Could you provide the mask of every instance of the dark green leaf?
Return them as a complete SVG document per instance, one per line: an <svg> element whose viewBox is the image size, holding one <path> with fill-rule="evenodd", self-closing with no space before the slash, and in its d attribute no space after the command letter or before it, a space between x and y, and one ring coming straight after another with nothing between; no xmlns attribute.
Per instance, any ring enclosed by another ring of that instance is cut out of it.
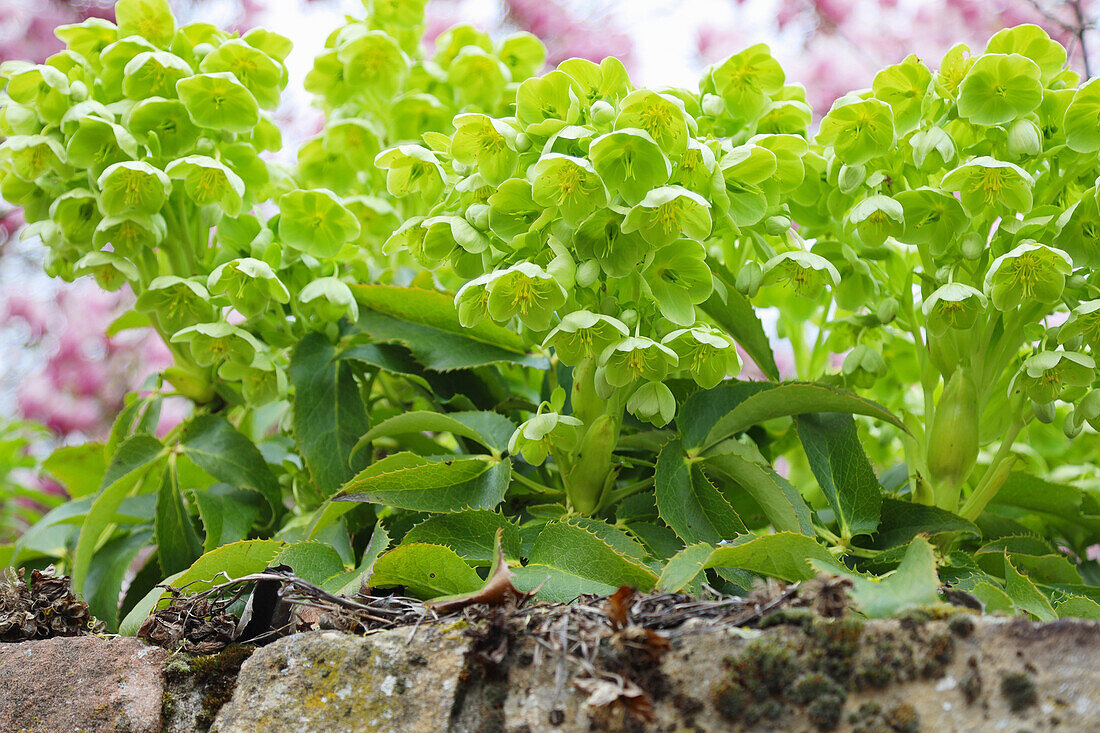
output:
<svg viewBox="0 0 1100 733"><path fill-rule="evenodd" d="M741 569L791 582L812 578L816 573L809 563L811 559L830 569L837 563L820 544L807 536L790 532L781 533L757 536L746 534L731 543L716 548L708 543L700 543L688 546L668 562L663 571L657 587L663 592L675 592L687 586L706 568L726 568Z"/></svg>
<svg viewBox="0 0 1100 733"><path fill-rule="evenodd" d="M360 438L353 451L353 455L377 438L425 431L448 432L456 436L470 439L499 453L506 451L508 443L516 427L509 419L494 412L480 411L441 413L426 411L410 411L390 418L375 426Z"/></svg>
<svg viewBox="0 0 1100 733"><path fill-rule="evenodd" d="M325 495L332 494L366 464L361 458L352 464L349 459L356 442L369 428L369 419L349 362L333 361L334 349L324 334L315 333L305 337L294 350L288 375L295 388L293 423L295 440L317 487Z"/></svg>
<svg viewBox="0 0 1100 733"><path fill-rule="evenodd" d="M477 457L431 461L421 458L387 472L377 473L369 467L357 477L348 482L335 499L339 501L368 502L418 511L437 512L455 512L467 509L493 509L502 501L511 477L511 461Z"/></svg>
<svg viewBox="0 0 1100 733"><path fill-rule="evenodd" d="M1004 556L1005 591L1012 600L1016 607L1033 615L1040 621L1052 621L1056 619L1057 615L1046 596L1042 593L1028 577L1021 574L1013 564L1007 551Z"/></svg>
<svg viewBox="0 0 1100 733"><path fill-rule="evenodd" d="M88 571L84 586L83 597L89 604L89 610L94 617L104 622L109 633L114 633L118 627L118 608L122 585L138 554L150 544L152 533L149 529L124 534L108 542L96 552Z"/></svg>
<svg viewBox="0 0 1100 733"><path fill-rule="evenodd" d="M262 516L263 498L254 491L235 488L226 484L219 484L212 485L209 489L188 491L189 498L195 504L205 530L204 552L208 552L220 546L246 539L254 523Z"/></svg>
<svg viewBox="0 0 1100 733"><path fill-rule="evenodd" d="M272 511L277 514L283 511L281 488L259 450L248 438L233 427L225 418L211 414L203 414L192 419L184 426L181 441L182 452L199 467L221 482L240 488L256 491L264 497Z"/></svg>
<svg viewBox="0 0 1100 733"><path fill-rule="evenodd" d="M297 577L319 586L331 578L344 572L345 568L340 556L332 546L318 541L305 541L286 546L272 560L271 565L286 565L291 567Z"/></svg>
<svg viewBox="0 0 1100 733"><path fill-rule="evenodd" d="M186 569L202 554L203 546L192 523L181 493L175 461L170 457L161 481L157 499L154 527L159 560L164 577Z"/></svg>
<svg viewBox="0 0 1100 733"><path fill-rule="evenodd" d="M974 524L950 512L936 507L883 497L879 526L873 538L872 546L879 549L886 549L907 544L915 537L922 534L929 535L945 532L961 532L978 538L982 535Z"/></svg>
<svg viewBox="0 0 1100 733"><path fill-rule="evenodd" d="M469 510L462 512L432 516L412 528L404 537L402 544L418 543L442 545L450 548L468 562L479 566L492 564L495 556L495 537L498 530L502 531L502 546L507 557L520 558L520 537L518 527L501 514L485 510Z"/></svg>
<svg viewBox="0 0 1100 733"><path fill-rule="evenodd" d="M704 474L699 461L687 457L678 438L667 444L659 455L656 466L655 485L655 497L661 519L685 542L706 542L714 544L747 531L745 525L729 503Z"/></svg>
<svg viewBox="0 0 1100 733"><path fill-rule="evenodd" d="M800 414L796 419L798 434L813 472L840 524L844 538L873 533L879 524L882 496L878 480L860 443L854 420L850 415L837 413Z"/></svg>
<svg viewBox="0 0 1100 733"><path fill-rule="evenodd" d="M776 381L780 378L769 339L763 328L755 309L746 297L733 287L736 278L723 267L715 272L724 287L715 289L709 298L701 304L701 309L711 317L716 323L730 334L753 360L765 375Z"/></svg>
<svg viewBox="0 0 1100 733"><path fill-rule="evenodd" d="M65 487L72 498L78 498L94 493L99 487L107 466L107 459L104 452L105 448L103 444L91 442L85 444L61 447L54 451L42 464L42 468L53 476Z"/></svg>
<svg viewBox="0 0 1100 733"><path fill-rule="evenodd" d="M727 480L734 482L757 502L776 531L793 531L809 536L814 536L810 509L801 495L791 484L736 440L730 440L719 444L706 454L704 464L707 470Z"/></svg>
<svg viewBox="0 0 1100 733"><path fill-rule="evenodd" d="M749 397L763 391L774 388L774 384L767 382L728 380L711 389L698 391L685 400L679 411L677 422L684 445L689 448L699 447L707 435L718 421Z"/></svg>
<svg viewBox="0 0 1100 733"><path fill-rule="evenodd" d="M423 599L427 599L472 592L482 587L483 581L473 568L450 548L429 544L406 544L397 547L381 556L374 564L374 570L370 580L371 587L404 586L410 594Z"/></svg>

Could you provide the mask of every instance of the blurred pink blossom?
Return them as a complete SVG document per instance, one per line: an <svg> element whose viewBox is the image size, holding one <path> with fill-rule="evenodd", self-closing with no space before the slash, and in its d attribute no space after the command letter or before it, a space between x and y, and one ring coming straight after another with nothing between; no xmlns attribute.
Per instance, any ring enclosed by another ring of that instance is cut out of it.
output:
<svg viewBox="0 0 1100 733"><path fill-rule="evenodd" d="M507 18L523 29L539 37L547 46L547 62L553 66L568 58L577 57L597 62L608 56L616 56L629 70L633 64L634 46L632 39L608 14L583 16L576 14L563 4L554 0L505 0Z"/></svg>

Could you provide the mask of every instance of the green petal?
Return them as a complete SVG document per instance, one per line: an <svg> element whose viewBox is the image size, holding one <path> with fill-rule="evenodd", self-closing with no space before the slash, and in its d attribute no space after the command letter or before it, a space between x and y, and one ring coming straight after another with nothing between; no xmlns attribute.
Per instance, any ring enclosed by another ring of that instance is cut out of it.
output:
<svg viewBox="0 0 1100 733"><path fill-rule="evenodd" d="M110 165L96 181L100 191L100 207L105 215L113 217L134 214L154 214L160 210L171 191L171 182L164 172L144 162L132 161L126 161Z"/></svg>
<svg viewBox="0 0 1100 733"><path fill-rule="evenodd" d="M355 216L344 206L333 192L324 189L304 190L298 189L285 194L279 200L280 217L279 222L279 237L293 248L319 258L334 257L344 245L358 238L360 231L359 223Z"/></svg>
<svg viewBox="0 0 1100 733"><path fill-rule="evenodd" d="M247 133L259 123L259 107L255 96L229 72L206 73L179 80L175 86L180 99L184 103L193 122L202 127L224 130L237 133Z"/></svg>

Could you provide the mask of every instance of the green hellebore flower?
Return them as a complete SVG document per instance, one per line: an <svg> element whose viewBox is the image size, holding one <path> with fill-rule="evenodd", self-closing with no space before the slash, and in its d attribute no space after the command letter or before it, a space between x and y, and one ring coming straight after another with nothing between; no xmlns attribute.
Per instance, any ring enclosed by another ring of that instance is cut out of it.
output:
<svg viewBox="0 0 1100 733"><path fill-rule="evenodd" d="M250 333L223 321L210 323L202 323L187 327L176 333L170 339L172 343L188 343L196 365L207 367L219 365L228 359L243 364L251 364L257 352L263 349Z"/></svg>
<svg viewBox="0 0 1100 733"><path fill-rule="evenodd" d="M103 49L108 45L118 40L118 27L113 23L101 18L91 17L78 24L70 24L58 26L54 32L59 39L66 44L67 48L83 56L88 62L93 70L98 70L100 66L99 57Z"/></svg>
<svg viewBox="0 0 1100 733"><path fill-rule="evenodd" d="M496 321L503 323L516 316L526 326L535 331L544 331L548 328L554 312L564 304L567 298L566 292L550 273L531 262L521 262L502 271L488 285L489 294L487 305L490 316Z"/></svg>
<svg viewBox="0 0 1100 733"><path fill-rule="evenodd" d="M457 115L454 120L455 129L451 143L451 153L457 161L466 165L476 165L479 172L489 185L498 186L508 179L515 167L517 157L514 147L517 134L516 130L502 120L498 120L482 114L470 113Z"/></svg>
<svg viewBox="0 0 1100 733"><path fill-rule="evenodd" d="M1006 54L986 53L975 60L959 87L958 106L959 114L974 124L985 125L1001 125L1012 121L1034 110L1042 102L1043 88L1040 69L1032 60L1015 53Z"/></svg>
<svg viewBox="0 0 1100 733"><path fill-rule="evenodd" d="M88 116L80 121L69 138L66 147L66 160L70 165L89 170L97 176L110 165L126 160L131 160L138 157L137 141L124 127L94 116Z"/></svg>
<svg viewBox="0 0 1100 733"><path fill-rule="evenodd" d="M249 133L260 121L259 107L255 96L230 73L225 72L196 75L182 79L175 84L177 93L187 110L192 120L197 126L236 133Z"/></svg>
<svg viewBox="0 0 1100 733"><path fill-rule="evenodd" d="M894 146L895 132L893 111L887 103L874 98L863 100L849 96L838 99L821 122L817 138L819 143L833 147L838 159L847 164L861 164L886 153Z"/></svg>
<svg viewBox="0 0 1100 733"><path fill-rule="evenodd" d="M115 8L116 21L118 25L118 33L120 37L135 35L143 37L159 47L167 47L171 42L176 32L176 22L167 0L119 0Z"/></svg>
<svg viewBox="0 0 1100 733"><path fill-rule="evenodd" d="M157 247L167 236L167 224L161 215L128 214L122 217L106 216L97 225L92 237L94 246L102 248L110 244L115 252L135 258L142 249Z"/></svg>
<svg viewBox="0 0 1100 733"><path fill-rule="evenodd" d="M595 169L609 189L618 193L628 204L633 205L641 201L651 189L664 185L671 174L671 165L653 138L645 130L626 128L600 136L591 142L589 156Z"/></svg>
<svg viewBox="0 0 1100 733"><path fill-rule="evenodd" d="M513 455L520 454L527 463L537 467L544 462L551 449L561 450L564 454L571 452L576 445L578 436L577 428L583 424L581 420L574 417L553 412L546 412L537 414L519 426L509 440L508 452Z"/></svg>
<svg viewBox="0 0 1100 733"><path fill-rule="evenodd" d="M100 190L100 208L106 216L115 217L132 214L149 215L157 213L164 204L171 192L171 181L165 173L147 163L136 161L124 161L110 165L98 178L97 185Z"/></svg>
<svg viewBox="0 0 1100 733"><path fill-rule="evenodd" d="M472 328L490 316L488 305L489 294L488 285L502 273L498 271L480 276L464 284L457 292L455 298L455 305L460 323L464 328Z"/></svg>
<svg viewBox="0 0 1100 733"><path fill-rule="evenodd" d="M279 237L292 248L318 258L335 257L344 245L357 239L360 234L359 222L332 191L325 189L304 190L298 189L289 192L280 197L278 204L281 213L278 226Z"/></svg>
<svg viewBox="0 0 1100 733"><path fill-rule="evenodd" d="M582 259L595 258L605 273L612 277L624 277L633 272L642 261L649 246L642 238L640 232L623 233L622 229L626 211L612 205L611 207L599 209L586 219L574 233L574 246Z"/></svg>
<svg viewBox="0 0 1100 733"><path fill-rule="evenodd" d="M95 251L85 255L74 265L74 271L77 276L92 275L100 287L107 291L116 291L129 282L136 282L141 278L135 265L125 258L113 252L103 251Z"/></svg>
<svg viewBox="0 0 1100 733"><path fill-rule="evenodd" d="M922 309L929 331L938 336L942 336L948 329L965 330L972 328L980 313L984 311L988 304L986 296L980 291L970 286L960 283L947 283L936 290L923 302Z"/></svg>
<svg viewBox="0 0 1100 733"><path fill-rule="evenodd" d="M244 33L243 40L250 45L262 51L278 62L283 63L293 48L293 43L289 38L262 28L253 28ZM375 2L373 7L376 14L383 2Z"/></svg>
<svg viewBox="0 0 1100 733"><path fill-rule="evenodd" d="M57 140L43 135L21 135L11 137L0 143L0 159L6 158L10 163L12 172L23 181L33 181L49 173L64 177L67 170L65 150Z"/></svg>
<svg viewBox="0 0 1100 733"><path fill-rule="evenodd" d="M640 379L660 382L678 363L678 356L672 349L649 338L635 336L628 337L606 347L600 356L599 361L604 379L611 387L624 387Z"/></svg>
<svg viewBox="0 0 1100 733"><path fill-rule="evenodd" d="M757 131L761 133L774 134L794 134L808 139L810 127L813 115L810 105L802 100L774 100L767 104L756 124Z"/></svg>
<svg viewBox="0 0 1100 733"><path fill-rule="evenodd" d="M1068 437L1075 437L1081 430L1083 423L1087 421L1094 430L1100 431L1100 390L1093 390L1078 402L1068 417L1066 433Z"/></svg>
<svg viewBox="0 0 1100 733"><path fill-rule="evenodd" d="M1028 358L1022 366L1019 378L1029 398L1040 404L1045 404L1059 398L1065 386L1084 387L1090 386L1096 378L1096 362L1089 356L1081 353L1069 351L1054 351L1046 350Z"/></svg>
<svg viewBox="0 0 1100 733"><path fill-rule="evenodd" d="M621 227L624 233L638 231L644 240L654 247L663 247L683 238L701 241L710 235L712 224L709 201L698 194L680 186L663 186L650 191L641 202L630 208Z"/></svg>
<svg viewBox="0 0 1100 733"><path fill-rule="evenodd" d="M69 80L64 73L50 65L27 65L7 75L6 91L9 97L16 102L31 107L49 124L59 124L71 103L71 92Z"/></svg>
<svg viewBox="0 0 1100 733"><path fill-rule="evenodd" d="M1035 24L1022 24L998 31L988 42L985 52L993 54L1008 54L1015 53L1026 57L1032 61L1040 68L1044 85L1064 70L1067 59L1066 49L1059 43L1052 40L1045 30Z"/></svg>
<svg viewBox="0 0 1100 733"><path fill-rule="evenodd" d="M546 56L546 47L538 37L526 31L522 31L508 35L499 43L496 54L509 70L513 82L529 78L539 71L545 62Z"/></svg>
<svg viewBox="0 0 1100 733"><path fill-rule="evenodd" d="M532 198L538 204L545 207L555 206L559 209L564 220L571 226L576 226L594 210L607 205L608 194L603 182L588 160L555 153L550 153L543 156L533 165L528 174L532 187Z"/></svg>
<svg viewBox="0 0 1100 733"><path fill-rule="evenodd" d="M203 58L199 68L202 73L229 72L254 95L260 107L266 109L273 109L278 106L280 91L286 84L285 70L282 65L266 53L241 39L232 39L224 42Z"/></svg>
<svg viewBox="0 0 1100 733"><path fill-rule="evenodd" d="M806 173L804 158L809 148L807 141L803 136L791 134L756 134L748 142L752 149L752 155L760 155L756 151L760 148L771 153L775 160L773 173L768 178L778 184L780 192L786 193L798 189L805 179ZM761 156L762 160L767 160L767 156ZM771 168L770 160L766 165ZM733 175L741 175L739 171Z"/></svg>
<svg viewBox="0 0 1100 733"><path fill-rule="evenodd" d="M506 66L494 55L474 46L463 48L455 58L448 70L447 81L456 90L459 102L478 108L490 108L501 98L506 86L512 79L511 74Z"/></svg>
<svg viewBox="0 0 1100 733"><path fill-rule="evenodd" d="M1079 153L1093 153L1100 149L1100 88L1100 84L1097 79L1093 79L1076 90L1070 103L1064 114L1064 125L1067 146Z"/></svg>
<svg viewBox="0 0 1100 733"><path fill-rule="evenodd" d="M369 121L356 118L350 118L328 123L323 134L323 142L325 150L343 156L356 170L369 169L373 166L374 160L380 150L380 134Z"/></svg>
<svg viewBox="0 0 1100 733"><path fill-rule="evenodd" d="M938 189L922 187L897 193L893 198L902 206L904 213L904 231L897 239L911 245L928 245L934 258L944 254L962 233L968 224L968 220L960 202L953 196L949 195Z"/></svg>
<svg viewBox="0 0 1100 733"><path fill-rule="evenodd" d="M1006 215L1013 216L1017 213L1028 213L1032 207L1032 188L1034 181L1028 173L1018 166L986 156L980 156L961 165L944 175L939 186L945 190L960 192L962 205L969 215Z"/></svg>
<svg viewBox="0 0 1100 733"><path fill-rule="evenodd" d="M985 277L983 289L998 310L1007 311L1019 307L1023 302L1036 301L1043 303L1052 303L1058 300L1064 289L1066 277L1072 270L1072 259L1065 252L1028 240L993 261Z"/></svg>
<svg viewBox="0 0 1100 733"><path fill-rule="evenodd" d="M84 187L67 191L56 199L50 206L50 217L58 226L65 239L71 243L87 247L92 244L95 230L102 219L94 193Z"/></svg>
<svg viewBox="0 0 1100 733"><path fill-rule="evenodd" d="M373 196L364 195L344 198L343 203L346 208L353 213L360 224L360 244L365 246L384 241L401 224L401 218L392 204L384 198Z"/></svg>
<svg viewBox="0 0 1100 733"><path fill-rule="evenodd" d="M263 313L271 300L284 304L289 302L289 292L270 266L264 261L249 257L232 260L219 266L212 271L207 280L207 287L212 295L225 294L234 308L247 318L253 318Z"/></svg>
<svg viewBox="0 0 1100 733"><path fill-rule="evenodd" d="M840 275L836 268L825 257L804 251L793 251L776 255L763 264L764 276L763 284L768 285L780 282L788 282L796 293L812 300L820 297L827 285L834 287L840 284Z"/></svg>
<svg viewBox="0 0 1100 733"><path fill-rule="evenodd" d="M734 343L728 335L717 329L706 324L700 324L690 328L678 329L671 332L662 339L662 343L671 348L678 354L678 366L687 369L697 384L704 389L712 389L728 376L733 376L740 372L742 364Z"/></svg>
<svg viewBox="0 0 1100 733"><path fill-rule="evenodd" d="M1016 157L1029 157L1038 155L1042 149L1042 133L1037 124L1030 119L1018 119L1010 126L1008 131L1007 148L1010 154Z"/></svg>
<svg viewBox="0 0 1100 733"><path fill-rule="evenodd" d="M568 75L555 69L542 76L528 79L522 82L517 90L516 103L516 114L520 123L528 134L540 137L548 137L568 125L575 123L580 115L580 104L574 88L576 84Z"/></svg>
<svg viewBox="0 0 1100 733"><path fill-rule="evenodd" d="M297 299L304 313L323 322L335 322L346 316L353 324L358 318L358 305L348 285L336 277L324 277L312 281L299 292Z"/></svg>
<svg viewBox="0 0 1100 733"><path fill-rule="evenodd" d="M373 0L371 7L372 14L374 19L385 26L394 26L410 29L420 26L424 21L424 10L428 0Z"/></svg>
<svg viewBox="0 0 1100 733"><path fill-rule="evenodd" d="M1092 300L1080 303L1071 311L1068 320L1059 328L1058 337L1060 342L1065 343L1080 336L1084 344L1088 345L1094 354L1100 353L1100 300Z"/></svg>
<svg viewBox="0 0 1100 733"><path fill-rule="evenodd" d="M587 59L573 58L562 61L557 68L571 77L575 82L580 98L592 105L600 101L614 105L624 98L632 89L628 74L622 62L613 56L608 56L597 64Z"/></svg>
<svg viewBox="0 0 1100 733"><path fill-rule="evenodd" d="M764 107L769 98L781 90L786 79L783 69L770 53L770 48L765 44L756 44L728 58L708 71L708 76L713 82L715 90L725 101L728 113L736 120L752 120Z"/></svg>
<svg viewBox="0 0 1100 733"><path fill-rule="evenodd" d="M363 30L358 26L345 27L353 32L343 34L336 42L337 57L344 67L344 82L353 89L370 95L380 100L389 100L401 89L408 74L410 64L408 58L399 45L389 34L378 30Z"/></svg>
<svg viewBox="0 0 1100 733"><path fill-rule="evenodd" d="M686 151L689 137L685 111L682 102L675 97L646 89L640 89L629 93L620 104L620 110L615 122L615 130L632 128L644 130L659 145L662 152L671 160L678 161Z"/></svg>
<svg viewBox="0 0 1100 733"><path fill-rule="evenodd" d="M243 396L248 404L257 406L266 404L286 395L288 383L284 370L275 365L270 358L258 351L250 365L246 365L236 360L228 360L222 363L218 370L218 376L228 381L240 383Z"/></svg>
<svg viewBox="0 0 1100 733"><path fill-rule="evenodd" d="M659 428L663 427L669 423L675 415L676 407L676 400L670 389L662 382L647 382L636 389L627 401L626 410L641 420L647 421Z"/></svg>
<svg viewBox="0 0 1100 733"><path fill-rule="evenodd" d="M375 160L375 165L387 172L387 190L394 196L401 197L417 194L425 201L435 201L442 190L445 177L442 167L434 153L421 145L400 145L380 152Z"/></svg>
<svg viewBox="0 0 1100 733"><path fill-rule="evenodd" d="M156 313L166 331L174 333L195 324L209 321L213 314L210 293L202 284L193 279L186 279L176 276L162 276L154 279L138 297L135 304L135 310L145 313Z"/></svg>
<svg viewBox="0 0 1100 733"><path fill-rule="evenodd" d="M184 104L178 100L153 97L138 101L127 113L125 124L130 132L140 141L159 151L159 155L169 158L173 158L184 152L192 149L200 134L199 128L192 122Z"/></svg>
<svg viewBox="0 0 1100 733"><path fill-rule="evenodd" d="M714 153L711 148L691 137L688 142L687 150L676 168L671 178L671 183L682 186L707 198L714 192L720 190L724 185Z"/></svg>
<svg viewBox="0 0 1100 733"><path fill-rule="evenodd" d="M1067 209L1058 219L1056 223L1059 230L1053 241L1054 245L1070 254L1075 267L1100 268L1100 213L1094 191L1088 191L1082 198Z"/></svg>
<svg viewBox="0 0 1100 733"><path fill-rule="evenodd" d="M928 68L921 63L917 56L911 54L897 64L888 67L877 73L872 84L874 96L890 105L894 113L895 125L899 134L903 134L917 127L920 119L922 105L931 85L932 75Z"/></svg>
<svg viewBox="0 0 1100 733"><path fill-rule="evenodd" d="M885 243L887 238L899 236L903 232L905 219L903 205L889 196L879 195L872 195L858 202L849 212L848 220L856 229L864 244L871 247L878 247Z"/></svg>
<svg viewBox="0 0 1100 733"><path fill-rule="evenodd" d="M119 40L110 44L104 48L100 55L101 70L100 79L100 87L106 90L113 96L121 96L121 90L125 66L132 59L140 53L159 50L157 46L137 35L126 35L120 34Z"/></svg>
<svg viewBox="0 0 1100 733"><path fill-rule="evenodd" d="M587 357L597 357L610 345L629 335L629 329L619 319L585 310L577 310L563 317L559 325L552 329L542 344L543 348L553 347L560 361L569 366L576 366Z"/></svg>
<svg viewBox="0 0 1100 733"><path fill-rule="evenodd" d="M694 305L705 301L711 294L713 287L712 274L706 262L706 250L701 243L693 240L683 239L658 249L643 275L663 316L679 326L690 326L696 322Z"/></svg>
<svg viewBox="0 0 1100 733"><path fill-rule="evenodd" d="M440 34L435 43L436 51L434 61L445 70L450 66L464 47L476 47L490 53L493 49L491 38L485 33L468 24L463 24L451 28Z"/></svg>
<svg viewBox="0 0 1100 733"><path fill-rule="evenodd" d="M326 138L322 136L313 138L300 147L297 154L298 180L304 185L311 187L315 186L334 185L340 194L354 189L358 181L358 169L340 150L338 146L326 146Z"/></svg>
<svg viewBox="0 0 1100 733"><path fill-rule="evenodd" d="M146 51L133 57L125 66L122 86L123 92L127 99L137 100L155 96L160 97L174 97L176 93L176 82L192 75L194 71L188 63L174 54L164 51Z"/></svg>
<svg viewBox="0 0 1100 733"><path fill-rule="evenodd" d="M183 181L185 193L197 206L218 205L227 216L235 217L240 214L245 193L245 184L239 176L219 161L205 155L192 155L172 161L165 170L170 179Z"/></svg>

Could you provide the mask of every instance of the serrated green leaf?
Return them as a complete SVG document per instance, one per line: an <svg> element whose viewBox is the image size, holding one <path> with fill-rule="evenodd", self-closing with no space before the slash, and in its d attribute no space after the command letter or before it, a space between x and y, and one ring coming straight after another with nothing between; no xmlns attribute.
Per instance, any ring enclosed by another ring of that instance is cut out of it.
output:
<svg viewBox="0 0 1100 733"><path fill-rule="evenodd" d="M158 492L154 527L159 561L163 575L167 576L186 569L202 554L203 546L191 521L182 496L179 477L174 457L170 457L162 478Z"/></svg>
<svg viewBox="0 0 1100 733"><path fill-rule="evenodd" d="M502 532L502 546L507 557L519 559L520 553L520 537L518 527L501 514L485 510L469 510L462 512L432 516L412 528L404 537L402 544L416 543L442 545L450 548L468 562L480 566L489 566L495 558L495 537L498 530Z"/></svg>
<svg viewBox="0 0 1100 733"><path fill-rule="evenodd" d="M483 581L473 568L451 549L440 545L424 544L407 544L396 547L377 559L370 581L372 587L404 586L410 594L426 600L443 596L456 595L475 591L483 585Z"/></svg>
<svg viewBox="0 0 1100 733"><path fill-rule="evenodd" d="M749 397L765 390L772 389L775 385L767 382L728 380L711 389L696 391L682 405L677 416L677 423L684 446L688 448L695 448L700 446L715 424Z"/></svg>
<svg viewBox="0 0 1100 733"><path fill-rule="evenodd" d="M330 545L316 541L303 541L284 547L271 561L270 565L288 565L297 577L319 586L345 571L345 567L337 551Z"/></svg>
<svg viewBox="0 0 1100 733"><path fill-rule="evenodd" d="M323 587L330 592L347 595L357 593L368 579L379 556L388 548L390 541L389 535L382 523L376 523L372 535L357 567L329 580Z"/></svg>
<svg viewBox="0 0 1100 733"><path fill-rule="evenodd" d="M798 490L769 466L759 461L738 441L731 440L720 443L705 455L704 467L712 473L735 483L757 502L776 531L788 531L797 532L811 537L815 535L812 523L811 510Z"/></svg>
<svg viewBox="0 0 1100 733"><path fill-rule="evenodd" d="M352 450L358 440L370 427L367 412L348 362L334 359L334 349L325 334L315 333L304 337L294 350L288 375L295 389L293 423L295 440L317 489L329 496L366 465L362 457L351 462Z"/></svg>
<svg viewBox="0 0 1100 733"><path fill-rule="evenodd" d="M535 540L526 566L513 569L515 587L525 593L539 588L539 597L550 602L568 602L584 593L609 593L624 584L646 591L652 588L657 578L655 574L635 559L623 555L588 529L570 522L549 522Z"/></svg>
<svg viewBox="0 0 1100 733"><path fill-rule="evenodd" d="M817 383L789 382L780 384L746 398L712 427L703 442L704 448L708 448L740 431L764 421L780 417L820 412L835 412L866 415L892 424L906 431L902 421L877 403L836 387Z"/></svg>
<svg viewBox="0 0 1100 733"><path fill-rule="evenodd" d="M1011 473L991 503L991 508L1002 506L1034 513L1045 521L1068 525L1078 525L1094 535L1100 535L1100 507L1092 496L1081 489L1073 486L1046 481L1023 471L1016 471Z"/></svg>
<svg viewBox="0 0 1100 733"><path fill-rule="evenodd" d="M790 532L782 532L777 534L756 536L747 533L732 543L717 547L704 543L690 545L670 560L662 573L658 588L663 592L674 592L683 588L706 568L731 568L747 570L768 577L794 582L811 578L816 574L810 563L811 559L830 572L834 572L838 565L821 544L806 536Z"/></svg>
<svg viewBox="0 0 1100 733"><path fill-rule="evenodd" d="M879 484L859 439L852 415L836 413L813 413L796 416L797 431L813 472L841 527L842 537L872 534L879 524L882 496Z"/></svg>
<svg viewBox="0 0 1100 733"><path fill-rule="evenodd" d="M1047 598L1028 577L1020 573L1013 564L1007 551L1004 555L1005 591L1018 609L1028 612L1040 621L1052 621L1056 619L1057 615Z"/></svg>
<svg viewBox="0 0 1100 733"><path fill-rule="evenodd" d="M946 532L959 532L980 538L981 533L977 526L953 513L936 507L883 497L879 526L873 537L872 546L881 550L908 544L916 535Z"/></svg>
<svg viewBox="0 0 1100 733"><path fill-rule="evenodd" d="M205 531L203 551L208 552L220 546L246 539L252 526L260 519L263 507L263 499L257 492L245 489L237 489L226 484L215 484L207 489L189 491L189 498L196 506Z"/></svg>
<svg viewBox="0 0 1100 733"><path fill-rule="evenodd" d="M85 580L96 548L104 531L112 521L116 511L123 500L134 488L144 470L163 459L167 453L165 446L154 437L146 435L137 435L128 439L121 444L109 463L101 484L100 491L84 519L73 560L72 577L72 587L77 594L83 592Z"/></svg>
<svg viewBox="0 0 1100 733"><path fill-rule="evenodd" d="M731 505L704 474L700 463L687 457L679 440L673 440L664 447L657 458L655 480L655 499L661 518L685 542L707 542L713 544L745 532L746 527Z"/></svg>
<svg viewBox="0 0 1100 733"><path fill-rule="evenodd" d="M427 411L410 411L393 417L375 426L360 438L352 452L353 456L376 438L426 431L445 432L472 440L499 453L504 452L516 427L508 418L493 412L477 411L442 413Z"/></svg>
<svg viewBox="0 0 1100 733"><path fill-rule="evenodd" d="M493 509L502 501L511 477L511 462L507 459L499 460L476 457L431 461L422 458L384 473L375 473L370 467L347 483L334 499L338 501L378 503L415 511L438 512L455 512L467 509Z"/></svg>
<svg viewBox="0 0 1100 733"><path fill-rule="evenodd" d="M930 543L920 536L910 543L896 570L883 580L870 579L843 569L840 573L853 581L852 597L859 609L870 618L888 618L908 608L937 603L940 582L937 574L935 553ZM821 565L814 565L824 572L837 572Z"/></svg>
<svg viewBox="0 0 1100 733"><path fill-rule="evenodd" d="M1100 621L1100 604L1093 600L1080 596L1072 596L1061 601L1053 607L1059 618L1081 618L1096 621Z"/></svg>
<svg viewBox="0 0 1100 733"><path fill-rule="evenodd" d="M244 435L237 430L222 416L211 414L203 414L192 419L183 427L180 445L183 453L196 465L223 483L257 492L266 499L272 517L283 512L281 488L257 447Z"/></svg>

